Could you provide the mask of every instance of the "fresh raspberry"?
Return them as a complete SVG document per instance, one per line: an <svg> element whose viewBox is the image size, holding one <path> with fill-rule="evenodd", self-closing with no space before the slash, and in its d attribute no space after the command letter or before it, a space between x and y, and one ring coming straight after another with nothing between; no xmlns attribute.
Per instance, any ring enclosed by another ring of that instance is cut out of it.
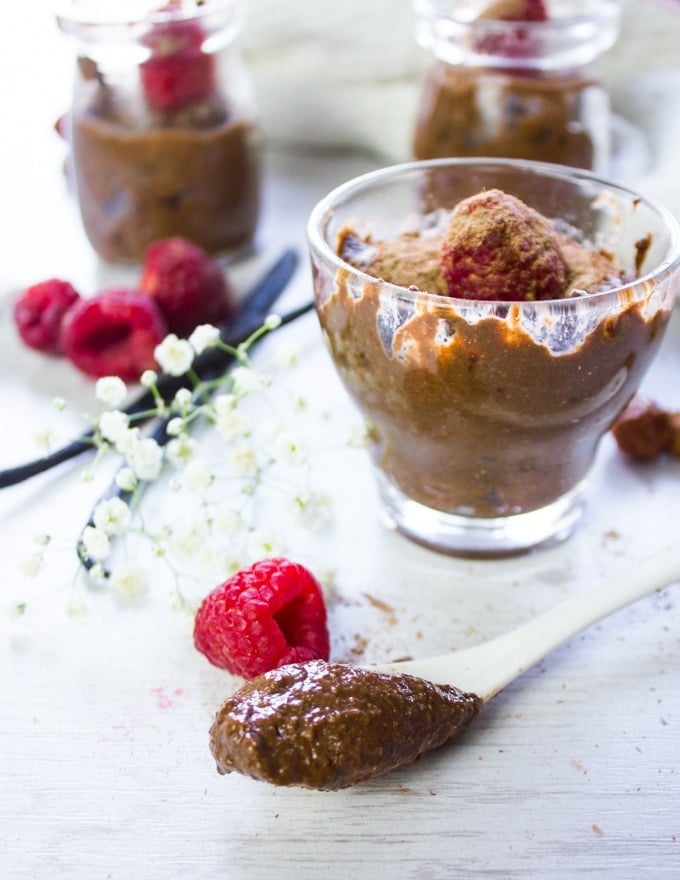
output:
<svg viewBox="0 0 680 880"><path fill-rule="evenodd" d="M234 314L235 304L231 289L219 265L198 246L183 238L175 237L154 242L146 250L142 275L139 285L142 291L152 296L165 318L170 330L180 336L188 336L197 325L205 323L217 325Z"/></svg>
<svg viewBox="0 0 680 880"><path fill-rule="evenodd" d="M25 344L32 348L47 354L60 355L63 351L60 338L62 325L65 315L81 297L69 282L53 278L27 288L14 303L14 318L20 335Z"/></svg>
<svg viewBox="0 0 680 880"><path fill-rule="evenodd" d="M511 58L525 58L533 54L536 48L534 35L526 28L511 27L496 31L484 31L475 42L475 51L482 53ZM549 19L544 0L495 0L475 19L485 21L526 22L544 22Z"/></svg>
<svg viewBox="0 0 680 880"><path fill-rule="evenodd" d="M140 75L144 95L149 105L156 110L167 112L178 111L195 102L209 97L215 90L216 82L214 57L202 50L203 30L197 22L185 21L169 21L154 26L147 36L145 41L151 50L151 56L140 65Z"/></svg>
<svg viewBox="0 0 680 880"><path fill-rule="evenodd" d="M139 292L125 289L110 289L81 301L70 310L63 324L62 343L66 355L77 368L94 378L115 374L125 381L135 381L145 369L157 368L153 350L167 334L167 326L159 309L149 297Z"/></svg>
<svg viewBox="0 0 680 880"><path fill-rule="evenodd" d="M558 236L548 220L518 199L494 188L459 202L451 214L450 224L443 241L440 256L441 268L451 297L497 301L538 300L560 298L568 282L568 271L560 249Z"/></svg>
<svg viewBox="0 0 680 880"><path fill-rule="evenodd" d="M194 645L213 664L248 679L289 663L305 662L316 659L328 660L330 650L325 603L320 585L313 575L301 565L282 558L261 560L234 575L210 593L202 602L195 617Z"/></svg>
<svg viewBox="0 0 680 880"><path fill-rule="evenodd" d="M673 447L674 435L670 414L645 398L638 396L631 400L612 427L612 433L621 451L637 461L650 461Z"/></svg>

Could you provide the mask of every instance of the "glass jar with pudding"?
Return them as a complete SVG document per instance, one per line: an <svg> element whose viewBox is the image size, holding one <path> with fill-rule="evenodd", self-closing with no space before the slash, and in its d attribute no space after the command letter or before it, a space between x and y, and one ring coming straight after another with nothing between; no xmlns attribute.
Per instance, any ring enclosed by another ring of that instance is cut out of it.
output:
<svg viewBox="0 0 680 880"><path fill-rule="evenodd" d="M66 0L57 11L58 25L76 42L77 60L73 99L68 122L74 176L83 223L90 242L100 256L112 262L139 262L151 241L174 236L186 237L213 255L234 256L251 249L259 213L260 165L253 90L235 44L244 22L244 0L131 0L115 4L93 0Z"/></svg>
<svg viewBox="0 0 680 880"><path fill-rule="evenodd" d="M609 99L598 70L598 58L616 42L620 24L620 4L612 0L415 0L416 40L433 55L422 91L413 142L414 158L423 159L446 157L501 157L551 162L606 173L610 149L610 120Z"/></svg>

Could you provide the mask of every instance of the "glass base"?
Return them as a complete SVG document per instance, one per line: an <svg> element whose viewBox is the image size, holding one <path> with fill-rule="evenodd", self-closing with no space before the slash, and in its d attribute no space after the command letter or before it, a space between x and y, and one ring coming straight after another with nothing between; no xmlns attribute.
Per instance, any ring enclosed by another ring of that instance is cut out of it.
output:
<svg viewBox="0 0 680 880"><path fill-rule="evenodd" d="M408 498L379 471L377 475L379 493L382 506L381 514L384 525L431 549L452 555L467 557L488 558L518 555L539 547L546 547L562 541L572 533L584 509L585 482L581 482L573 489L545 507L524 513L501 517L485 518L446 513L423 505Z"/></svg>

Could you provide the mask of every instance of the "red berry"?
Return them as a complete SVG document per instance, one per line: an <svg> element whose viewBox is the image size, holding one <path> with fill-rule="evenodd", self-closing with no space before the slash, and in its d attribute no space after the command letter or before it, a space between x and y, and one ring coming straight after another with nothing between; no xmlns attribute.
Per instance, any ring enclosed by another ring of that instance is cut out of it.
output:
<svg viewBox="0 0 680 880"><path fill-rule="evenodd" d="M154 349L167 334L167 327L162 315L154 302L140 292L123 289L110 289L81 301L70 310L63 324L62 342L65 354L79 370L94 378L110 375L117 375L125 381L135 381L145 369L158 368L154 356Z"/></svg>
<svg viewBox="0 0 680 880"><path fill-rule="evenodd" d="M152 296L165 318L170 330L180 336L188 336L197 325L205 323L217 325L234 314L235 306L231 290L221 269L200 247L185 239L175 237L154 242L146 251L142 276L139 284L140 290Z"/></svg>
<svg viewBox="0 0 680 880"><path fill-rule="evenodd" d="M205 99L213 93L216 84L214 57L202 51L203 31L197 22L183 21L171 21L154 26L144 41L151 49L152 55L140 65L140 75L145 98L152 108L168 112L178 111L197 101Z"/></svg>
<svg viewBox="0 0 680 880"><path fill-rule="evenodd" d="M497 0L489 4L477 18L487 20L495 20L525 22L544 21L548 20L548 13L544 0Z"/></svg>
<svg viewBox="0 0 680 880"><path fill-rule="evenodd" d="M568 280L568 273L555 230L547 219L518 199L499 190L488 190L460 202L453 210L440 255L442 272L447 283L449 295L460 298L504 301L553 299L562 295Z"/></svg>
<svg viewBox="0 0 680 880"><path fill-rule="evenodd" d="M60 339L62 322L67 312L81 297L69 282L53 278L27 288L16 301L14 305L14 318L20 335L25 344L39 351L50 354L61 354L63 350Z"/></svg>
<svg viewBox="0 0 680 880"><path fill-rule="evenodd" d="M483 30L475 42L475 50L482 53L513 58L528 57L536 51L535 37L527 28L509 27L494 31ZM486 21L527 22L544 22L548 20L548 15L544 0L495 0L476 19Z"/></svg>
<svg viewBox="0 0 680 880"><path fill-rule="evenodd" d="M321 588L315 577L303 566L285 559L265 559L237 573L211 592L202 602L195 617L194 645L213 664L234 674L249 678L290 663L305 662L316 659L328 660L330 651L325 602Z"/></svg>

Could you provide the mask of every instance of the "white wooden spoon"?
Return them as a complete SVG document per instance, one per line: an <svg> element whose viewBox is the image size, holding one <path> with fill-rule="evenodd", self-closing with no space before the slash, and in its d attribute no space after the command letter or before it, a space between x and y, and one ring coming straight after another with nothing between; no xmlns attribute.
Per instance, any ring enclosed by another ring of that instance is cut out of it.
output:
<svg viewBox="0 0 680 880"><path fill-rule="evenodd" d="M579 632L617 610L680 579L680 546L668 547L604 584L598 584L500 637L462 651L431 658L362 668L345 664L320 661L282 666L245 683L220 709L211 728L211 749L220 773L238 772L278 785L293 785L326 790L342 788L384 775L400 766L411 763L426 751L444 744L473 723L482 705L540 659Z"/></svg>
<svg viewBox="0 0 680 880"><path fill-rule="evenodd" d="M464 650L418 660L396 662L370 667L379 671L412 674L438 684L447 684L477 695L486 702L552 651L585 629L614 612L670 584L680 581L680 541L635 564L609 581L591 586L587 592L580 593L522 625L500 636Z"/></svg>

